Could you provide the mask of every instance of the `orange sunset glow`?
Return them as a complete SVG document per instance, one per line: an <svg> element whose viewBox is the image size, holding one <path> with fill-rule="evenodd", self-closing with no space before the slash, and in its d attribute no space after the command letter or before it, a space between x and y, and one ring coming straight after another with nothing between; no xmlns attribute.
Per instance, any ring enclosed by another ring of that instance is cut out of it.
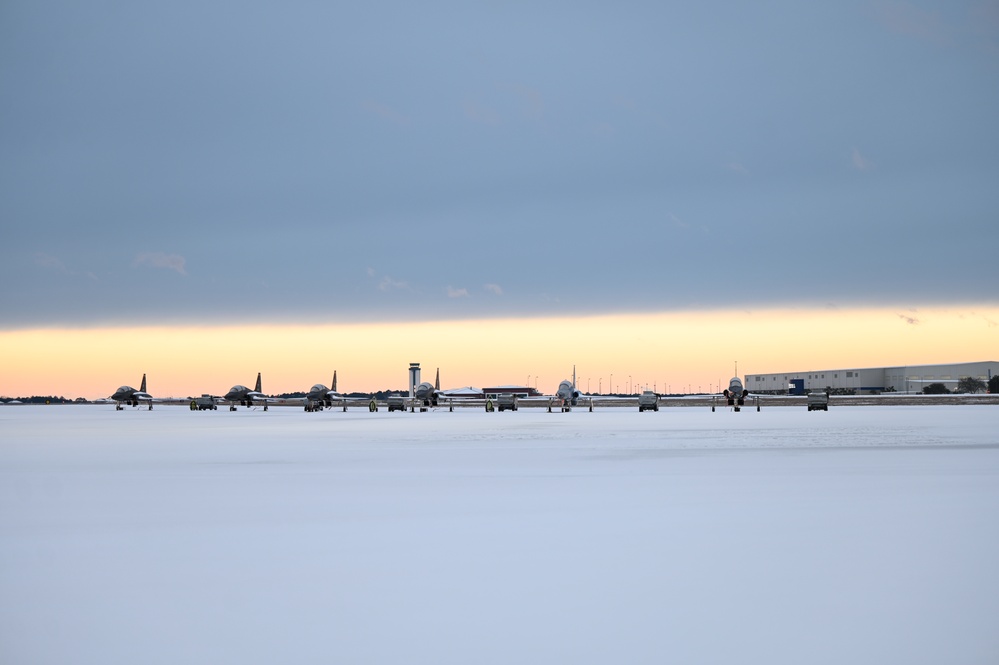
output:
<svg viewBox="0 0 999 665"><path fill-rule="evenodd" d="M158 327L27 330L0 332L0 395L9 397L33 395L97 398L107 396L120 384L137 386L146 372L149 392L158 397L224 393L233 383L252 385L258 371L263 373L263 391L272 394L306 390L317 381L328 385L336 369L341 392L405 388L408 363L421 362L424 380L431 380L440 367L442 388L528 383L549 394L577 368L578 387L587 392L617 392L655 387L660 392L714 391L738 369L739 374L817 369L995 360L999 346L999 307L959 307L919 309L788 309L425 322L421 323Z"/></svg>

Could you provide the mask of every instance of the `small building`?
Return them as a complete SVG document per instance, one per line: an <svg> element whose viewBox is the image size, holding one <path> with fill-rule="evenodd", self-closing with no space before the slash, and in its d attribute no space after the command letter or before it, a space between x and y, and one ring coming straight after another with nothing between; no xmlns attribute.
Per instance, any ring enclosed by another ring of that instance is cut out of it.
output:
<svg viewBox="0 0 999 665"><path fill-rule="evenodd" d="M442 391L446 397L450 398L469 399L479 399L483 398L483 390L471 386L454 389L450 389Z"/></svg>

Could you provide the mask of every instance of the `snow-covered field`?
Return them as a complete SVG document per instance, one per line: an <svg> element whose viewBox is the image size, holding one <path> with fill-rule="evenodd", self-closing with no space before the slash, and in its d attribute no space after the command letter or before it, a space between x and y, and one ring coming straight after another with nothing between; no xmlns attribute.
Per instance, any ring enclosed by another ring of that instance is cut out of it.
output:
<svg viewBox="0 0 999 665"><path fill-rule="evenodd" d="M670 408L642 414L633 409L489 414L473 411L392 414L357 411L307 414L299 410L191 412L182 406L115 412L111 406L0 407L0 662L5 663L896 663L999 663L999 410L994 406L834 407L827 413L784 407L742 411Z"/></svg>

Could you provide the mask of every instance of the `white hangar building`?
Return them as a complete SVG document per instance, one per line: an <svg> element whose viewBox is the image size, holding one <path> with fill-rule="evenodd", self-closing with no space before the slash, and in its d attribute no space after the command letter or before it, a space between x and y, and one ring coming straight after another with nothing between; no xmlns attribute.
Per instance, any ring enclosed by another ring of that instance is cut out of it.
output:
<svg viewBox="0 0 999 665"><path fill-rule="evenodd" d="M745 379L745 388L752 393L786 394L792 386L801 385L805 391L832 389L854 390L858 394L890 391L905 392L922 392L923 387L931 383L942 383L952 391L962 377L973 377L988 382L991 377L999 374L999 361L982 361L977 362L929 365L916 365L874 368L813 370L801 372L782 372L767 374L746 374Z"/></svg>

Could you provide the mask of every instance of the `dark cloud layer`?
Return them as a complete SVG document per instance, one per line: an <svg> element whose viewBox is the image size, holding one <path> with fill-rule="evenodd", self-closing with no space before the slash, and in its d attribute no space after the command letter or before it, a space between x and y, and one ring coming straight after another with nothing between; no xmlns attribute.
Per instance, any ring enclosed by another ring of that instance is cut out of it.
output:
<svg viewBox="0 0 999 665"><path fill-rule="evenodd" d="M368 320L631 311L776 304L996 302L997 292L983 271L999 245L999 139L994 119L999 116L999 23L976 3L843 3L817 8L791 2L733 8L730 3L518 4L478 9L462 3L366 3L350 10L307 3L170 3L163 6L11 3L0 10L0 214L3 224L0 264L2 327L191 321Z"/></svg>

